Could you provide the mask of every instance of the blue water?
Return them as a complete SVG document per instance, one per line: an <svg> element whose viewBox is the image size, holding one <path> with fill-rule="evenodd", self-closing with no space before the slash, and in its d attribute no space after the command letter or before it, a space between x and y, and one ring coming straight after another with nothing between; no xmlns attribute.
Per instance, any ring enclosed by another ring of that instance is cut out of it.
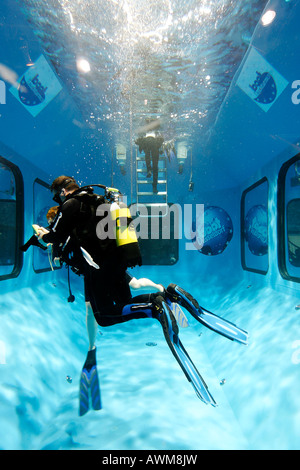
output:
<svg viewBox="0 0 300 470"><path fill-rule="evenodd" d="M103 409L79 417L79 379L88 349L82 281L72 275L72 288L77 300L72 304L67 302L68 290L65 271L35 274L32 251L26 253L20 277L1 281L0 314L0 449L103 450L206 450L300 449L300 375L299 298L299 283L283 280L278 270L277 233L277 177L281 165L299 151L299 109L291 102L290 85L267 113L262 111L236 87L229 88L240 65L266 2L258 0L239 2L228 0L207 2L198 0L162 1L163 9L154 8L155 1L122 2L103 0L90 2L19 0L2 0L1 5L2 27L2 79L6 81L6 105L1 105L0 155L18 165L25 182L25 240L32 235L33 213L40 214L46 203L44 192L33 184L36 176L48 184L59 174L73 174L81 183L101 183L118 187L135 203L133 138L146 117L159 118L166 138L187 142L188 154L182 174L178 175L178 162L173 160L168 167L169 202L221 207L231 216L234 236L222 254L211 256L185 250L184 241L180 244L179 262L173 266L144 266L134 270L135 277L147 277L158 283L177 283L187 290L206 308L246 329L250 334L249 346L245 347L215 334L189 317L189 327L180 330L180 338L218 404L217 408L204 405L197 397L168 348L159 323L148 318L98 330L96 346ZM265 276L244 271L241 265L240 227L240 204L242 192L264 176L268 178L269 198L269 255L268 270ZM279 12L273 29L258 28L254 44L289 82L300 79L299 61L295 60L300 1L271 0L270 5ZM35 118L9 92L12 81L24 74L29 58L36 60L43 55L64 88ZM122 175L113 154L115 143L125 143L127 148L126 175ZM76 71L75 62L80 54L90 59L92 73L84 76ZM194 191L187 190L193 170ZM274 48L275 37L281 52ZM189 232L192 221L185 221ZM39 194L38 205L32 195Z"/></svg>
<svg viewBox="0 0 300 470"><path fill-rule="evenodd" d="M242 283L226 295L220 291L214 295L214 286L206 285L192 291L206 305L250 331L250 345L244 347L217 335L190 319L190 326L180 332L182 341L203 376L219 406L215 408L203 404L196 396L167 347L159 323L152 320L132 321L122 325L100 329L97 338L97 357L103 407L102 411L90 411L83 417L78 417L79 395L79 377L87 349L85 326L84 301L79 289L75 289L76 301L72 306L65 301L66 285L49 283L34 289L28 288L1 296L1 336L6 341L6 363L0 366L1 398L0 409L1 421L0 440L2 449L90 449L121 450L270 449L297 449L299 445L299 417L296 411L299 407L299 363L293 359L298 333L289 326L298 320L299 313L295 308L296 298L279 294L275 298L272 289L265 288L260 290ZM72 383L67 382L67 376L72 377ZM146 346L152 342L157 346Z"/></svg>

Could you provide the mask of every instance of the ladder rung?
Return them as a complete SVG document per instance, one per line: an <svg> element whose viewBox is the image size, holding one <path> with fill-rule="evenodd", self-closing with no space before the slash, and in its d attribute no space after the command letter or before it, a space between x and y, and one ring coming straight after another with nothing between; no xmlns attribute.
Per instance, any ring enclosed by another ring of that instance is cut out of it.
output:
<svg viewBox="0 0 300 470"><path fill-rule="evenodd" d="M145 161L145 156L137 156L136 159L136 161ZM162 155L160 155L159 158L158 162L159 161L166 161L166 157Z"/></svg>
<svg viewBox="0 0 300 470"><path fill-rule="evenodd" d="M148 207L146 208L156 207L167 208L169 207L167 203L163 202L158 202L154 203L153 202L149 203L146 203L142 205Z"/></svg>
<svg viewBox="0 0 300 470"><path fill-rule="evenodd" d="M149 196L153 195L153 192L137 192L137 195L140 196Z"/></svg>
<svg viewBox="0 0 300 470"><path fill-rule="evenodd" d="M142 169L137 169L137 173L147 173L147 169L145 167L144 169L140 168ZM166 168L158 168L158 172L166 172Z"/></svg>
<svg viewBox="0 0 300 470"><path fill-rule="evenodd" d="M137 180L137 184L152 184L152 180L149 181L145 180ZM165 180L158 180L157 183L160 184L165 184L168 182Z"/></svg>
<svg viewBox="0 0 300 470"><path fill-rule="evenodd" d="M137 195L140 196L149 196L156 195L160 196L163 195L167 195L167 192L165 191L160 191L156 193L150 192L137 192Z"/></svg>

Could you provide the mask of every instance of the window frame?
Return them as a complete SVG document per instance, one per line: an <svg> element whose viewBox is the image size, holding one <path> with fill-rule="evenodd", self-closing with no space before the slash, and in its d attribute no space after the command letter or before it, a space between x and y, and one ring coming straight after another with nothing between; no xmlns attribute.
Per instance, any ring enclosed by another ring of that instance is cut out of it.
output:
<svg viewBox="0 0 300 470"><path fill-rule="evenodd" d="M286 188L286 177L289 170L292 165L298 161L300 161L300 153L299 153L284 163L281 167L279 171L277 183L277 233L278 245L277 249L278 255L278 266L281 277L289 281L300 283L300 273L299 277L293 276L289 274L286 262L287 252L287 228L286 223L287 219Z"/></svg>
<svg viewBox="0 0 300 470"><path fill-rule="evenodd" d="M245 215L246 217L245 208L245 201L247 194L262 184L267 183L268 187L268 194L269 192L269 183L268 178L265 176L252 185L244 190L241 197L241 209L240 213L241 221L241 231L240 235L241 251L241 263L243 270L263 275L267 274L269 270L269 243L268 246L268 266L267 270L263 270L249 267L246 264L246 259L245 246L246 242L245 237ZM269 238L269 217L268 219L268 240ZM267 201L269 203L269 197Z"/></svg>
<svg viewBox="0 0 300 470"><path fill-rule="evenodd" d="M13 174L15 180L16 196L16 231L15 254L15 263L12 271L8 274L0 275L0 281L1 281L18 277L22 269L23 265L23 253L20 249L24 242L24 182L22 174L19 168L14 164L8 160L1 156L0 157L0 163L8 168Z"/></svg>

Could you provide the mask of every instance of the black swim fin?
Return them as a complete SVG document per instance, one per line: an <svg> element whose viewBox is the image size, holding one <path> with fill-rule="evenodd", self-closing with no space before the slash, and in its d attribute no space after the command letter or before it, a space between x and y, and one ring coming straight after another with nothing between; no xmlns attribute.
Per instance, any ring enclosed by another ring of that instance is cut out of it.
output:
<svg viewBox="0 0 300 470"><path fill-rule="evenodd" d="M178 336L178 326L171 310L166 301L162 298L156 298L156 304L161 304L162 310L157 316L163 328L164 336L171 351L184 373L189 382L192 384L197 395L205 404L209 404L213 406L217 406L216 402L210 393L204 380L198 371L181 342Z"/></svg>
<svg viewBox="0 0 300 470"><path fill-rule="evenodd" d="M177 302L189 311L193 317L205 326L217 333L233 341L246 345L248 344L248 332L238 327L234 324L201 307L193 297L182 288L174 284L170 284L165 292L169 295L171 300Z"/></svg>
<svg viewBox="0 0 300 470"><path fill-rule="evenodd" d="M82 416L88 412L89 408L90 399L91 397L92 407L95 410L101 410L102 407L101 402L100 388L99 381L96 364L96 348L88 352L87 357L82 370L80 380L80 393L79 398L80 402L79 409L79 415Z"/></svg>

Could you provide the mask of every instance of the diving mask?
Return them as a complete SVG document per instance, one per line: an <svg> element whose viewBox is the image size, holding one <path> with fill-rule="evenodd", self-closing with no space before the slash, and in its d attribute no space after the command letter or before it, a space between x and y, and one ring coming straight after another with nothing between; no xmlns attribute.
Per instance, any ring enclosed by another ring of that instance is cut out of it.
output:
<svg viewBox="0 0 300 470"><path fill-rule="evenodd" d="M63 189L65 189L72 183L74 183L74 179L69 178L65 180L62 185L59 186L55 191L55 192L53 191L54 196L53 197L53 201L60 205L65 201L61 198L65 196L62 193Z"/></svg>

